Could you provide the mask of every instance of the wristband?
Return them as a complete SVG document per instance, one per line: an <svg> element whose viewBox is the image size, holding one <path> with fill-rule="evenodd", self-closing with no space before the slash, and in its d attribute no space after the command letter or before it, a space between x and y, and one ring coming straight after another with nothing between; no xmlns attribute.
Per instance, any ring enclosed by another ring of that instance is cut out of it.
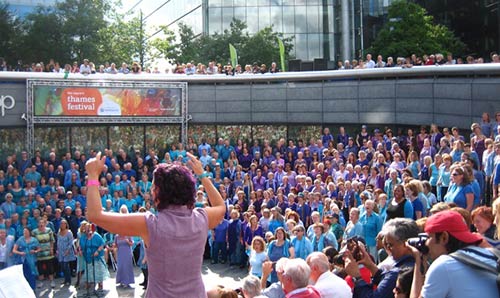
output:
<svg viewBox="0 0 500 298"><path fill-rule="evenodd" d="M201 173L203 174L197 175L197 176L199 180L203 180L201 179L210 177L210 174L209 173L205 171L206 172Z"/></svg>
<svg viewBox="0 0 500 298"><path fill-rule="evenodd" d="M87 182L87 186L100 186L100 184L98 180L94 179L95 180L88 180Z"/></svg>

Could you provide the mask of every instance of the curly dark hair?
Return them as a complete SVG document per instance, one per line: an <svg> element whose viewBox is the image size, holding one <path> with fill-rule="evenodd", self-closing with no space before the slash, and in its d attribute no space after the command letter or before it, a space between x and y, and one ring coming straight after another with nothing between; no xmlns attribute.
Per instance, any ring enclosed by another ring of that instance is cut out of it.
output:
<svg viewBox="0 0 500 298"><path fill-rule="evenodd" d="M159 164L155 170L153 175L154 175L153 183L156 189L157 209L161 210L166 208L170 205L176 205L181 206L185 205L190 209L194 208L196 190L195 179L189 169L184 166L176 164Z"/></svg>

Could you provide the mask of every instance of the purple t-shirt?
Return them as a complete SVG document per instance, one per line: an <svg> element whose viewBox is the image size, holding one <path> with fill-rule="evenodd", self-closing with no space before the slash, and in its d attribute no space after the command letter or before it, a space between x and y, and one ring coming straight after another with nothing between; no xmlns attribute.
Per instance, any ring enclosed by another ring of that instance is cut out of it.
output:
<svg viewBox="0 0 500 298"><path fill-rule="evenodd" d="M189 209L185 206L171 206L155 214L149 212L145 214L149 238L149 245L146 249L149 277L146 298L167 297L197 298L206 297L206 293L201 274L201 269L206 240L208 233L208 219L206 210L201 208Z"/></svg>

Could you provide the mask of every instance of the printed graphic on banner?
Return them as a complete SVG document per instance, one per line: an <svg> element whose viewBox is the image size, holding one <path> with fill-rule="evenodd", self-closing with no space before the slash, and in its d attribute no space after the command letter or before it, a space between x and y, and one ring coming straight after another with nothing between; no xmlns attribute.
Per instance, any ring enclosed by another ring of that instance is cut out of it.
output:
<svg viewBox="0 0 500 298"><path fill-rule="evenodd" d="M101 88L81 87L65 87L43 86L34 86L34 93L35 116L158 116L181 116L181 102L182 88L117 88L105 87Z"/></svg>

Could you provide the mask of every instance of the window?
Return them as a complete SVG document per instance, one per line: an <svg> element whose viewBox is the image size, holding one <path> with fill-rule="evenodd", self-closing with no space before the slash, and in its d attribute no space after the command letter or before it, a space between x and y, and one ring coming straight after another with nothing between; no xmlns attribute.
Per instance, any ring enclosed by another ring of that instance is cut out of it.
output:
<svg viewBox="0 0 500 298"><path fill-rule="evenodd" d="M264 6L266 7L259 7L259 30L261 30L265 28L265 27L269 27L271 25L270 14L270 7L268 6Z"/></svg>
<svg viewBox="0 0 500 298"><path fill-rule="evenodd" d="M208 16L209 20L209 34L213 34L216 32L221 32L222 30L221 21L222 9L220 8L209 8Z"/></svg>
<svg viewBox="0 0 500 298"><path fill-rule="evenodd" d="M283 6L283 32L286 33L295 33L295 7L291 6Z"/></svg>

